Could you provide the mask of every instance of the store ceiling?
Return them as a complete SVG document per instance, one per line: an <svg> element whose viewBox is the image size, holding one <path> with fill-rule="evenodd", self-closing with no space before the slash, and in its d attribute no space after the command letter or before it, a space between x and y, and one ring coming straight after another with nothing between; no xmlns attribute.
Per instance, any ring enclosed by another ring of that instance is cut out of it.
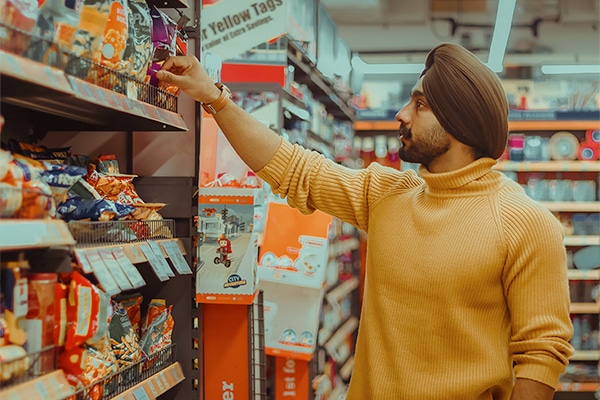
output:
<svg viewBox="0 0 600 400"><path fill-rule="evenodd" d="M494 25L498 0L320 0L337 26L339 35L347 42L352 52L357 53L366 61L373 63L387 62L400 63L423 62L428 51L440 42L452 42L461 44L472 50L485 61ZM539 65L545 63L600 63L599 0L517 0L505 63L509 65Z"/></svg>

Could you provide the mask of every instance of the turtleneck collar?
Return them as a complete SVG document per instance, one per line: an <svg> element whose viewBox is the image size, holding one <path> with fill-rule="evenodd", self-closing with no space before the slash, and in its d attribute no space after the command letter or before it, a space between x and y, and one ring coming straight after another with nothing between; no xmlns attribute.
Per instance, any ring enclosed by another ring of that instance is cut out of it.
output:
<svg viewBox="0 0 600 400"><path fill-rule="evenodd" d="M488 190L496 184L500 182L502 178L502 174L496 171L492 171L492 167L496 164L496 160L485 157L474 161L464 167L457 170L441 173L432 173L425 167L421 165L419 168L419 174L425 182L430 193L440 193L449 192L458 193L462 192L469 193Z"/></svg>

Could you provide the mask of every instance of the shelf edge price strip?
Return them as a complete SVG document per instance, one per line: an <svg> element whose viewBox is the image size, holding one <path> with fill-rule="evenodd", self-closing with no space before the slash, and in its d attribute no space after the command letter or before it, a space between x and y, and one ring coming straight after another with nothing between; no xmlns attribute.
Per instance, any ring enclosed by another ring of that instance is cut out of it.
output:
<svg viewBox="0 0 600 400"><path fill-rule="evenodd" d="M170 279L169 275L164 269L159 257L155 253L147 242L143 243L139 243L138 247L142 252L158 278L161 281L166 281ZM163 257L162 259L166 264L166 259L165 261Z"/></svg>
<svg viewBox="0 0 600 400"><path fill-rule="evenodd" d="M135 267L125 253L122 247L118 247L112 251L113 256L119 264L122 269L125 273L132 284L134 288L139 288L145 285L146 283L139 271Z"/></svg>
<svg viewBox="0 0 600 400"><path fill-rule="evenodd" d="M183 275L188 274L192 274L192 272L178 245L175 241L167 241L161 243L163 248L169 257L174 267L178 273Z"/></svg>

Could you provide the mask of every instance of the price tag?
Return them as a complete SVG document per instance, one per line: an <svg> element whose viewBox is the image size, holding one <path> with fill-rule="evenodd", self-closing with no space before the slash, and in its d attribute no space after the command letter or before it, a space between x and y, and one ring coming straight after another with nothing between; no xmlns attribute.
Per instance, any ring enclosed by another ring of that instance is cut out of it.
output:
<svg viewBox="0 0 600 400"><path fill-rule="evenodd" d="M4 72L9 72L13 75L22 76L21 69L17 61L16 56L3 52L1 53L2 57L0 60L0 66L1 64Z"/></svg>
<svg viewBox="0 0 600 400"><path fill-rule="evenodd" d="M129 280L132 284L134 288L138 288L144 286L146 283L137 268L132 264L130 260L126 255L122 247L113 250L112 252L115 258L127 276Z"/></svg>
<svg viewBox="0 0 600 400"><path fill-rule="evenodd" d="M162 265L159 260L154 253L154 252L148 243L139 243L139 247L158 278L160 281L164 281L169 280L169 276L165 270L164 272Z"/></svg>
<svg viewBox="0 0 600 400"><path fill-rule="evenodd" d="M129 280L127 275L125 274L120 265L115 258L111 250L109 249L103 249L98 251L107 268L113 277L119 287L122 291L132 289L133 287L132 283Z"/></svg>
<svg viewBox="0 0 600 400"><path fill-rule="evenodd" d="M162 248L158 242L154 241L148 241L147 243L149 244L156 256L156 257L161 265L161 267L166 274L170 277L174 277L175 275L165 258L164 255Z"/></svg>
<svg viewBox="0 0 600 400"><path fill-rule="evenodd" d="M178 273L183 275L188 274L193 274L189 266L178 245L175 241L166 241L161 243L162 246L169 257L175 269Z"/></svg>
<svg viewBox="0 0 600 400"><path fill-rule="evenodd" d="M40 381L35 384L35 388L36 392L40 397L41 398L48 398L50 397L48 392L44 384L44 381Z"/></svg>
<svg viewBox="0 0 600 400"><path fill-rule="evenodd" d="M158 388L160 394L164 393L167 389L163 384L159 376L161 375L160 373L158 377L157 375L154 379L155 382Z"/></svg>
<svg viewBox="0 0 600 400"><path fill-rule="evenodd" d="M92 250L86 252L86 257L92 268L94 274L100 283L105 292L112 296L113 295L120 293L120 288L114 280L112 275L108 270L98 251L90 251Z"/></svg>
<svg viewBox="0 0 600 400"><path fill-rule="evenodd" d="M164 387L166 388L165 391L169 389L172 385L169 382L167 378L165 373L160 373L157 378L161 380Z"/></svg>
<svg viewBox="0 0 600 400"><path fill-rule="evenodd" d="M75 249L75 254L77 259L81 265L82 269L84 273L88 274L93 272L93 270L91 266L86 257L85 252L83 249Z"/></svg>
<svg viewBox="0 0 600 400"><path fill-rule="evenodd" d="M144 388L143 387L139 387L133 391L133 394L136 400L151 400L148 396Z"/></svg>
<svg viewBox="0 0 600 400"><path fill-rule="evenodd" d="M157 391L155 387L154 386L153 379L150 379L146 381L147 385L152 393L152 394L154 397L154 398L158 397L161 393Z"/></svg>

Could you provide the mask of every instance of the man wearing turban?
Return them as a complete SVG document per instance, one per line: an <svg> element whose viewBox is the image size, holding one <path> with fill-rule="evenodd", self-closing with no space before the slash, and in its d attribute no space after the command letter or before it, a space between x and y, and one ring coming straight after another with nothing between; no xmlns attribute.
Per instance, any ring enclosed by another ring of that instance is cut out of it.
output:
<svg viewBox="0 0 600 400"><path fill-rule="evenodd" d="M321 155L285 141L228 99L228 90L220 84L214 85L195 57L169 58L157 76L165 84L175 84L209 109L240 157L292 206L307 214L320 209L368 233L365 287L352 377L347 396L348 400L550 400L573 350L569 343L572 333L565 251L561 225L547 209L527 197L520 186L492 168L505 149L508 131L508 106L499 78L466 49L454 44L440 44L429 53L424 70L411 93L411 101L396 114L402 146L399 156L406 161L420 163L419 171L399 171L374 163L358 171L339 165Z"/></svg>

